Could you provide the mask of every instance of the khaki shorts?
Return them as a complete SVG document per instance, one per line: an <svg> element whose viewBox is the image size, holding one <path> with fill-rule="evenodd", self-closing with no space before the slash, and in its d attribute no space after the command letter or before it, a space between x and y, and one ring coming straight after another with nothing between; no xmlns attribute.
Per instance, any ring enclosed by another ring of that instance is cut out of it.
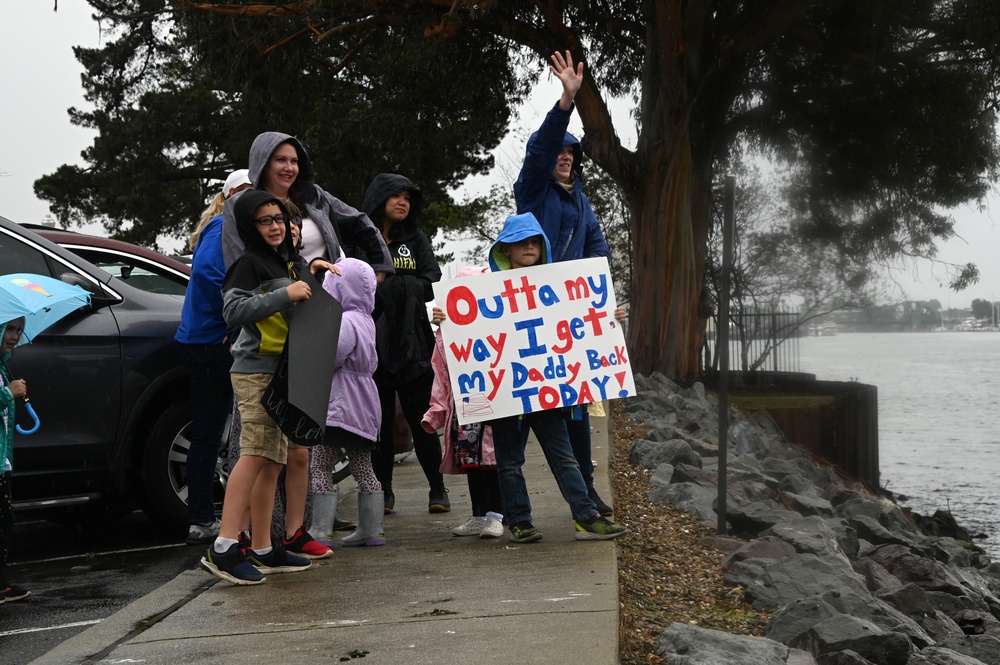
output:
<svg viewBox="0 0 1000 665"><path fill-rule="evenodd" d="M242 424L240 440L241 455L249 455L263 457L279 464L285 464L287 460L288 441L275 422L267 413L259 401L272 378L272 374L249 374L231 373L231 380L236 398Z"/></svg>

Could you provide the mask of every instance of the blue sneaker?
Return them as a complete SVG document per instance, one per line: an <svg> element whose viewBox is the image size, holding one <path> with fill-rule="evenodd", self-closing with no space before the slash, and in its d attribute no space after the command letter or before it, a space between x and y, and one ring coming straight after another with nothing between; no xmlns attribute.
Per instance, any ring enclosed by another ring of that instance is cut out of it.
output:
<svg viewBox="0 0 1000 665"><path fill-rule="evenodd" d="M247 551L247 559L260 573L284 573L304 571L311 566L311 560L294 554L288 553L278 541L272 541L272 550L266 554L260 554L251 549Z"/></svg>
<svg viewBox="0 0 1000 665"><path fill-rule="evenodd" d="M226 552L221 554L214 551L213 545L209 545L206 555L200 561L201 566L209 572L222 580L239 585L256 585L264 582L266 578L262 572L249 562L237 543L230 546Z"/></svg>

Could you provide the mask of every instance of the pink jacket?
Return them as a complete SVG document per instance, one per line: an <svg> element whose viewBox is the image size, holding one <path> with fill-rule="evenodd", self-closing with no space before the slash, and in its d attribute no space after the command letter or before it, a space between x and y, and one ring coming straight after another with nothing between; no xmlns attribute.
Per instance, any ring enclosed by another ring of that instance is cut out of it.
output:
<svg viewBox="0 0 1000 665"><path fill-rule="evenodd" d="M441 331L437 330L435 334L435 347L432 355L431 362L435 377L432 389L429 408L422 418L421 424L424 430L432 433L444 428L444 448L440 470L444 474L461 474L465 472L457 464L455 453L455 444L452 438L450 425L455 406ZM487 425L483 430L481 445L481 464L485 466L495 466L496 462L491 428ZM489 272L488 268L467 268L458 271L458 277Z"/></svg>

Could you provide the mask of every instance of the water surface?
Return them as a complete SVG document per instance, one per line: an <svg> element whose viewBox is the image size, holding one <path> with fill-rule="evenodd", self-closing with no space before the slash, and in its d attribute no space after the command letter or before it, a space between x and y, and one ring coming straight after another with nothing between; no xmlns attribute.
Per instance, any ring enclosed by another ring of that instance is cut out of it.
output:
<svg viewBox="0 0 1000 665"><path fill-rule="evenodd" d="M799 339L800 371L815 374L819 380L846 381L855 380L878 387L879 443L881 485L908 498L900 503L921 514L932 515L936 509L950 510L960 524L974 534L985 534L988 538L975 540L996 560L1000 560L1000 531L996 523L1000 510L1000 444L996 426L1000 402L997 374L1000 357L1000 332L942 332L934 333L841 333L834 337L810 337Z"/></svg>

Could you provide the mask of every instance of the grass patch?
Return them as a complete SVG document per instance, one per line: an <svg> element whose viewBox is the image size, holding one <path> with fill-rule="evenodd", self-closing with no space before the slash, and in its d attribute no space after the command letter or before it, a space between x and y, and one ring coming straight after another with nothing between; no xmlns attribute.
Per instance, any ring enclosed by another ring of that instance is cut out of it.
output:
<svg viewBox="0 0 1000 665"><path fill-rule="evenodd" d="M836 400L835 396L825 395L787 395L765 394L729 394L729 403L743 409L785 409L818 407L833 404Z"/></svg>

